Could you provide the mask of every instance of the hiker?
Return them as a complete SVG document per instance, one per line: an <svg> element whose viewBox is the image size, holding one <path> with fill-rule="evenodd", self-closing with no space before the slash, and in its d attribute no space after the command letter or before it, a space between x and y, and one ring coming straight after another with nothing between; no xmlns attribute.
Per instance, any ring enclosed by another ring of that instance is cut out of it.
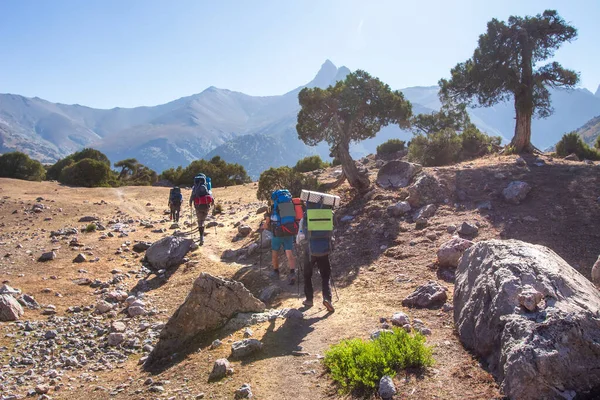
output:
<svg viewBox="0 0 600 400"><path fill-rule="evenodd" d="M312 282L312 278L314 266L318 266L322 281L322 288L323 304L328 312L335 312L332 302L332 296L330 284L331 272L331 267L329 256L333 248L333 229L334 225L333 208L339 204L339 197L316 192L303 191L301 197L305 205L304 215L300 225L300 231L297 237L299 244L303 245L304 253L304 290L306 298L303 302L304 307L313 307L314 292Z"/></svg>
<svg viewBox="0 0 600 400"><path fill-rule="evenodd" d="M211 179L204 174L197 174L194 179L194 183L189 201L190 208L194 204L196 214L198 223L198 228L200 236L200 245L204 245L204 225L211 206L214 202L214 198L212 196L212 190Z"/></svg>
<svg viewBox="0 0 600 400"><path fill-rule="evenodd" d="M168 206L170 210L170 220L175 220L177 223L179 220L181 205L183 202L183 198L179 187L175 186L170 191L169 197Z"/></svg>
<svg viewBox="0 0 600 400"><path fill-rule="evenodd" d="M288 277L288 282L291 286L296 282L295 265L296 260L293 253L294 237L297 233L298 227L295 217L294 203L292 201L292 197L289 190L284 189L274 191L271 196L271 205L265 217L265 228L270 230L274 234L271 242L273 270L272 275L275 278L279 278L279 249L283 247L287 258L290 269Z"/></svg>

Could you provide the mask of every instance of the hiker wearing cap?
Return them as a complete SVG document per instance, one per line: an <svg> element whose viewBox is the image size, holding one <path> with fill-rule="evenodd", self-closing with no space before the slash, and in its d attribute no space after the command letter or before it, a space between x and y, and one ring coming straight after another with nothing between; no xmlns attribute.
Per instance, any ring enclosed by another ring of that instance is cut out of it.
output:
<svg viewBox="0 0 600 400"><path fill-rule="evenodd" d="M194 205L198 223L198 227L200 238L200 245L204 244L204 239L205 221L208 215L210 207L214 203L214 199L212 196L212 192L211 179L203 174L198 174L194 179L194 184L189 201L190 206Z"/></svg>
<svg viewBox="0 0 600 400"><path fill-rule="evenodd" d="M298 224L296 221L296 215L290 192L285 189L274 191L271 196L271 204L265 217L266 227L274 234L271 242L273 271L271 275L275 278L279 278L279 250L283 247L287 258L290 269L288 279L289 284L293 285L296 281L295 265L296 261L293 253L294 237L298 231Z"/></svg>
<svg viewBox="0 0 600 400"><path fill-rule="evenodd" d="M300 230L297 236L297 242L303 246L304 252L304 290L306 298L303 302L304 307L313 307L314 292L312 281L313 270L316 265L321 275L323 303L328 312L335 312L332 302L332 295L330 283L331 279L331 266L329 256L333 248L333 238L334 220L333 208L339 205L340 198L336 196L303 190L300 198L304 201L305 209L303 218L300 224Z"/></svg>
<svg viewBox="0 0 600 400"><path fill-rule="evenodd" d="M181 206L183 199L180 188L176 186L170 190L169 197L168 206L170 210L170 220L174 220L175 222L179 221Z"/></svg>

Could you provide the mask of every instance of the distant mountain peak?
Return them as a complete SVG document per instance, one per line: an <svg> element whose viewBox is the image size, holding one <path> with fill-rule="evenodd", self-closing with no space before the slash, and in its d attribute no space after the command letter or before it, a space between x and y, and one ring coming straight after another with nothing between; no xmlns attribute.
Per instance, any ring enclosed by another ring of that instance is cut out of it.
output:
<svg viewBox="0 0 600 400"><path fill-rule="evenodd" d="M319 71L315 77L307 86L310 87L316 87L325 88L329 86L333 82L338 72L338 68L329 60L327 59L322 65Z"/></svg>

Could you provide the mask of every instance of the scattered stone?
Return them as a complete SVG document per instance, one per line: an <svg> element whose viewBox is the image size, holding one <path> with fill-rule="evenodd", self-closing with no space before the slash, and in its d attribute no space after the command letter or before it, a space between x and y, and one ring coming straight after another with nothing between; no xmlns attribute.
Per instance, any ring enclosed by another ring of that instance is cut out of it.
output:
<svg viewBox="0 0 600 400"><path fill-rule="evenodd" d="M44 338L48 340L56 338L58 334L56 330L50 330L45 332Z"/></svg>
<svg viewBox="0 0 600 400"><path fill-rule="evenodd" d="M113 306L112 304L107 302L107 301L102 300L96 303L95 310L98 314L103 314L112 310Z"/></svg>
<svg viewBox="0 0 600 400"><path fill-rule="evenodd" d="M421 230L427 227L428 225L428 219L426 218L420 218L415 221L415 227L417 230Z"/></svg>
<svg viewBox="0 0 600 400"><path fill-rule="evenodd" d="M121 333L125 332L126 328L126 324L120 321L113 321L111 325L111 331L114 332Z"/></svg>
<svg viewBox="0 0 600 400"><path fill-rule="evenodd" d="M135 243L133 247L132 246L133 251L137 253L141 253L147 250L152 246L152 242L137 242L139 243Z"/></svg>
<svg viewBox="0 0 600 400"><path fill-rule="evenodd" d="M152 271L171 268L181 264L186 255L194 243L193 240L180 237L168 236L152 244L146 251L145 261L146 259Z"/></svg>
<svg viewBox="0 0 600 400"><path fill-rule="evenodd" d="M441 245L437 252L438 263L441 267L445 267L456 268L458 264L460 258L465 251L475 243L458 237L456 237Z"/></svg>
<svg viewBox="0 0 600 400"><path fill-rule="evenodd" d="M240 388L235 391L234 398L236 399L253 398L253 393L252 395L250 384L246 383L244 383Z"/></svg>
<svg viewBox="0 0 600 400"><path fill-rule="evenodd" d="M129 316L132 317L146 315L147 312L143 306L137 306L133 305L129 307L128 307L127 311Z"/></svg>
<svg viewBox="0 0 600 400"><path fill-rule="evenodd" d="M262 349L263 345L259 340L255 339L243 339L243 340L232 343L231 350L231 357L238 359L243 358L253 353Z"/></svg>
<svg viewBox="0 0 600 400"><path fill-rule="evenodd" d="M87 261L87 260L86 256L82 253L79 253L75 258L73 261L75 263L81 263Z"/></svg>
<svg viewBox="0 0 600 400"><path fill-rule="evenodd" d="M92 216L85 216L79 219L80 224L82 222L91 222L98 221L99 219L98 217Z"/></svg>
<svg viewBox="0 0 600 400"><path fill-rule="evenodd" d="M244 329L244 333L243 334L244 338L248 338L253 336L253 331L249 328L248 327Z"/></svg>
<svg viewBox="0 0 600 400"><path fill-rule="evenodd" d="M343 223L352 221L354 218L354 216L348 215L344 216L340 219L340 223L341 222Z"/></svg>
<svg viewBox="0 0 600 400"><path fill-rule="evenodd" d="M53 260L56 258L56 253L53 251L49 252L46 252L41 255L38 259L38 261L43 262L45 262Z"/></svg>
<svg viewBox="0 0 600 400"><path fill-rule="evenodd" d="M35 387L35 392L38 394L44 395L48 393L50 389L49 386L41 384Z"/></svg>
<svg viewBox="0 0 600 400"><path fill-rule="evenodd" d="M213 366L213 368L209 376L209 381L216 381L221 379L228 375L228 371L233 371L228 360L224 358L216 360Z"/></svg>
<svg viewBox="0 0 600 400"><path fill-rule="evenodd" d="M404 325L409 323L409 317L403 312L398 312L394 313L391 319L392 324L396 326L404 326Z"/></svg>
<svg viewBox="0 0 600 400"><path fill-rule="evenodd" d="M402 202L399 202L394 205L389 206L387 209L388 214L392 216L397 217L401 216L405 214L411 210L411 207L409 203L405 201L400 201Z"/></svg>
<svg viewBox="0 0 600 400"><path fill-rule="evenodd" d="M448 233L452 233L451 234L455 232L457 228L456 227L455 225L451 224L452 225L448 225L446 229Z"/></svg>
<svg viewBox="0 0 600 400"><path fill-rule="evenodd" d="M220 339L215 339L211 344L210 349L215 349L221 346L222 345L222 341L218 340Z"/></svg>
<svg viewBox="0 0 600 400"><path fill-rule="evenodd" d="M574 153L572 153L563 158L565 159L563 160L574 161L580 161L579 157Z"/></svg>
<svg viewBox="0 0 600 400"><path fill-rule="evenodd" d="M379 338L380 337L382 333L393 333L393 330L387 329L380 329L376 331L372 333L371 332L370 338L371 340L375 340Z"/></svg>
<svg viewBox="0 0 600 400"><path fill-rule="evenodd" d="M525 160L520 156L519 156L515 159L515 163L520 166L526 166L527 164Z"/></svg>
<svg viewBox="0 0 600 400"><path fill-rule="evenodd" d="M435 205L431 204L428 205L423 207L418 210L413 217L415 221L421 218L426 218L428 219L434 216L437 209Z"/></svg>
<svg viewBox="0 0 600 400"><path fill-rule="evenodd" d="M597 348L600 338L600 294L593 284L550 249L516 240L491 240L476 244L465 252L457 269L454 297L454 319L457 332L463 345L487 362L489 369L498 381L504 394L509 398L553 399L574 398L576 394L587 393L596 388L600 379L600 359ZM533 313L528 310L536 303L538 308ZM532 293L531 288L540 293ZM528 291L531 295L523 296Z"/></svg>
<svg viewBox="0 0 600 400"><path fill-rule="evenodd" d="M256 313L264 311L265 305L251 294L241 282L229 281L202 272L194 283L192 288L185 301L167 323L161 332L159 340L145 365L150 366L156 361L169 357L203 334L207 334L225 325L230 318L239 313Z"/></svg>
<svg viewBox="0 0 600 400"><path fill-rule="evenodd" d="M473 237L477 235L480 229L476 226L467 222L463 222L459 228L458 233L465 236Z"/></svg>
<svg viewBox="0 0 600 400"><path fill-rule="evenodd" d="M269 303L270 302L280 294L282 290L281 289L279 285L273 284L263 289L259 297L260 300L265 303Z"/></svg>
<svg viewBox="0 0 600 400"><path fill-rule="evenodd" d="M493 209L492 204L490 200L479 203L476 208L480 211L488 210L488 211Z"/></svg>
<svg viewBox="0 0 600 400"><path fill-rule="evenodd" d="M418 176L413 184L407 188L409 196L406 200L412 207L418 207L429 204L434 204L442 202L445 200L445 190L436 178L426 173L423 173Z"/></svg>
<svg viewBox="0 0 600 400"><path fill-rule="evenodd" d="M113 332L108 335L107 342L109 346L117 346L122 343L125 339L125 334L120 332Z"/></svg>
<svg viewBox="0 0 600 400"><path fill-rule="evenodd" d="M392 378L386 375L381 378L379 384L379 390L378 392L380 397L384 400L388 400L393 398L397 392L397 391Z"/></svg>
<svg viewBox="0 0 600 400"><path fill-rule="evenodd" d="M502 193L506 201L513 204L520 204L520 202L524 200L531 189L530 185L525 182L519 181L513 181L504 189Z"/></svg>
<svg viewBox="0 0 600 400"><path fill-rule="evenodd" d="M3 284L0 288L0 295L3 294L7 294L13 296L13 297L20 294L21 292L20 290L16 289L13 288L6 284Z"/></svg>
<svg viewBox="0 0 600 400"><path fill-rule="evenodd" d="M402 302L403 306L428 308L433 307L440 306L446 302L447 298L446 292L448 289L434 281L431 281L426 284L418 287L414 292L405 298Z"/></svg>
<svg viewBox="0 0 600 400"><path fill-rule="evenodd" d="M15 321L19 319L24 313L23 309L19 303L12 295L6 294L0 294L0 321Z"/></svg>
<svg viewBox="0 0 600 400"><path fill-rule="evenodd" d="M246 225L242 225L238 226L238 235L242 237L246 237L247 236L252 232L252 228L250 226Z"/></svg>

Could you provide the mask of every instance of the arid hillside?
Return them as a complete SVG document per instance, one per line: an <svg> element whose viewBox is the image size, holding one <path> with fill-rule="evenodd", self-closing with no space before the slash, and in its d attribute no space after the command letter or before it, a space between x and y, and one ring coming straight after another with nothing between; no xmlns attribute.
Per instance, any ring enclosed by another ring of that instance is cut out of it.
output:
<svg viewBox="0 0 600 400"><path fill-rule="evenodd" d="M270 278L270 250L259 251L252 244L259 241L258 226L264 215L256 211L266 204L256 201L257 183L213 190L224 212L211 218L204 246L193 249L179 267L151 276L142 264L146 242L154 242L173 233L197 239L187 201L190 191L184 190L184 205L179 226L173 226L166 213L168 188L134 187L85 189L65 187L55 183L0 179L0 275L3 283L19 291L14 297L29 300L19 321L0 323L0 395L4 399L34 396L57 399L176 399L231 398L241 385L248 382L256 399L295 399L352 398L339 393L320 362L328 347L346 338L366 338L399 310L409 315L414 324L427 328L427 344L433 347L435 365L425 371L407 371L395 378L399 398L428 399L502 399L498 384L474 356L464 349L455 332L452 308L454 271L437 266L436 251L457 232L476 242L492 238L521 240L549 247L587 278L600 251L600 233L595 229L600 217L600 166L559 160L545 156L526 158L524 163L516 163L516 156L494 156L453 166L423 169L440 183L434 212L423 221L416 217L417 208L402 216L392 217L387 208L407 198L407 190L376 187L364 197L345 185L335 190L342 197L342 207L337 211L336 246L332 256L335 312L328 314L318 300L310 309L301 308L303 295L286 281L287 264L283 263L281 280ZM185 299L200 272L240 281L258 298L268 286L276 285L280 293L267 300L268 309L301 309L303 318L277 318L251 325L247 334L263 342L263 350L241 361L232 361L233 374L216 383L207 380L216 359L229 357L232 342L244 338L244 329L214 331L148 373L139 363L157 343L161 329ZM447 302L431 308L408 308L401 301L429 280L447 288ZM532 189L520 204L507 203L501 193L511 181L525 181ZM370 155L361 161L375 181L383 162ZM144 312L132 317L125 298L133 295ZM317 172L321 181L334 180L336 168ZM253 231L248 236L238 236L238 225L248 225ZM54 252L55 258L44 262L38 259L46 252ZM99 303L108 301L108 311L98 312ZM210 347L215 338L223 342L218 348ZM316 282L316 300L320 299L320 283ZM460 229L465 221L474 231ZM86 259L74 262L79 253Z"/></svg>

